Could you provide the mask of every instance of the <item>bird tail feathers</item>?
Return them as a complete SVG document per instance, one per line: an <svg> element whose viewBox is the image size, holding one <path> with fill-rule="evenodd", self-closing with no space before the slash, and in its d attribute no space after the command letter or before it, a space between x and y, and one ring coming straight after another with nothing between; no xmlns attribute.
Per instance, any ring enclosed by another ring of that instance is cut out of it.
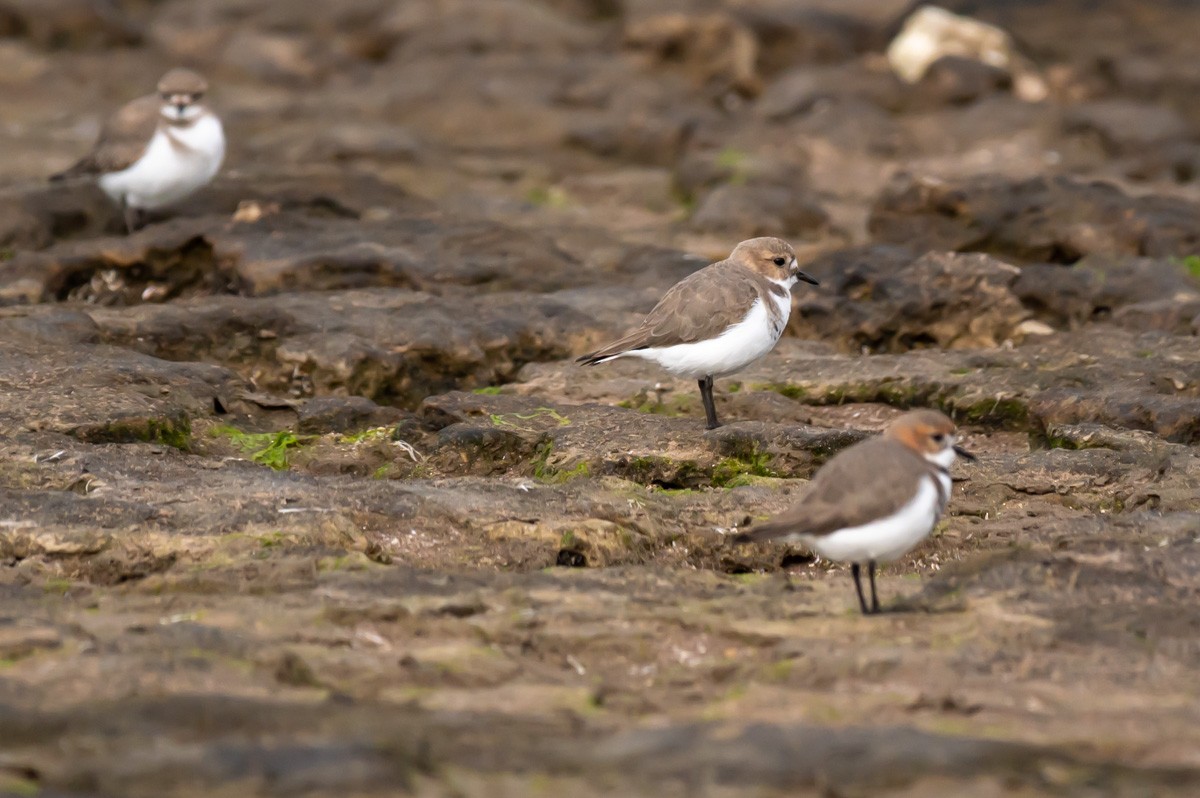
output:
<svg viewBox="0 0 1200 798"><path fill-rule="evenodd" d="M631 351L646 347L643 331L637 330L593 352L577 357L576 362L583 365L595 365L624 355Z"/></svg>
<svg viewBox="0 0 1200 798"><path fill-rule="evenodd" d="M90 159L85 157L66 169L62 171L49 176L49 182L61 182L94 173L94 169Z"/></svg>

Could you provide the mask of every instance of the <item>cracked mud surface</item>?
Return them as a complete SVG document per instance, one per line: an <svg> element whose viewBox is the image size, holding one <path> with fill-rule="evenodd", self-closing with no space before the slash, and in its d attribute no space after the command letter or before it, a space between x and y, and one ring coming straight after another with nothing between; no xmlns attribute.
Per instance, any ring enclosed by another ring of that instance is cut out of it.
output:
<svg viewBox="0 0 1200 798"><path fill-rule="evenodd" d="M431 795L1191 796L1200 792L1200 136L1193 31L1200 13L1185 3L950 4L1010 30L1050 87L1045 102L1018 100L1008 79L953 59L913 87L895 80L881 57L908 4L542 0L330 4L298 18L289 2L0 2L0 83L6 99L0 158L0 794L55 796ZM820 463L911 406L938 406L956 418L979 462L956 466L951 512L926 543L881 573L882 617L859 617L848 572L796 548L730 547L728 534L793 504ZM788 334L762 362L716 385L722 428L705 432L697 388L630 361L583 370L571 359L634 323L673 282L759 233L787 236L823 286L798 288ZM204 68L231 139L228 165L215 184L131 237L96 189L41 183L87 147L104 113L177 60Z"/></svg>

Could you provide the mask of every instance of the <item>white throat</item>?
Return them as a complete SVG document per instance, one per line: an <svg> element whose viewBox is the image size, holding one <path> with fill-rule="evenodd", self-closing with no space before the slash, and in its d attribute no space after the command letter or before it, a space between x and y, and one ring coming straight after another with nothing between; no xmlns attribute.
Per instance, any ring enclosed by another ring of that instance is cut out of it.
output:
<svg viewBox="0 0 1200 798"><path fill-rule="evenodd" d="M171 122L187 122L194 121L202 116L207 112L204 106L197 104L190 104L183 107L182 109L175 105L167 103L163 105L160 112L165 119Z"/></svg>
<svg viewBox="0 0 1200 798"><path fill-rule="evenodd" d="M941 451L931 454L927 453L923 455L927 461L935 464L943 469L947 469L952 465L956 458L956 453L953 447L953 441Z"/></svg>

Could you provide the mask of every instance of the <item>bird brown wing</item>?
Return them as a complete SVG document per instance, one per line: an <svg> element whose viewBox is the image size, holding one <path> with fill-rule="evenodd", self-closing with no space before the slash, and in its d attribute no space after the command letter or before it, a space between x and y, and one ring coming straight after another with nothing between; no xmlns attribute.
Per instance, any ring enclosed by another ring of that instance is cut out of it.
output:
<svg viewBox="0 0 1200 798"><path fill-rule="evenodd" d="M119 171L129 167L143 156L158 126L161 101L156 95L148 95L128 103L112 115L105 123L92 151L66 170L51 177L52 181L78 176L100 174Z"/></svg>
<svg viewBox="0 0 1200 798"><path fill-rule="evenodd" d="M694 273L672 287L636 329L596 351L579 357L576 362L591 364L622 353L639 349L665 347L713 338L744 318L745 312L760 295L755 280L737 279L744 275L730 272L736 268L720 261Z"/></svg>
<svg viewBox="0 0 1200 798"><path fill-rule="evenodd" d="M735 537L734 543L761 542L795 535L824 536L843 529L862 525L897 512L913 498L919 486L919 480L933 473L933 467L918 455L907 449L886 443L883 437L875 437L858 443L835 456L817 474L800 504L788 511Z"/></svg>

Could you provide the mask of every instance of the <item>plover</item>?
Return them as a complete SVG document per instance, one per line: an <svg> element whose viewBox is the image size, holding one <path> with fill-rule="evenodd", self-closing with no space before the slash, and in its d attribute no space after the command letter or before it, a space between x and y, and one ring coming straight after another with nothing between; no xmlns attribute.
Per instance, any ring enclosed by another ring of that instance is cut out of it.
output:
<svg viewBox="0 0 1200 798"><path fill-rule="evenodd" d="M712 393L714 379L739 371L768 353L776 344L788 320L791 308L791 287L800 280L817 286L819 281L799 269L793 248L785 241L770 236L741 241L727 259L712 264L692 274L673 286L634 331L594 352L579 357L576 361L589 366L622 357L637 357L657 363L673 375L698 381L709 430L719 426Z"/></svg>
<svg viewBox="0 0 1200 798"><path fill-rule="evenodd" d="M881 435L854 444L830 459L816 474L803 501L791 510L734 538L735 543L779 541L803 544L821 557L850 564L862 613L880 612L875 583L876 564L900 558L928 535L946 509L951 490L949 468L958 455L973 461L975 457L956 444L956 425L940 411L918 409L896 418ZM868 569L871 591L871 605L865 601L860 575L864 563Z"/></svg>
<svg viewBox="0 0 1200 798"><path fill-rule="evenodd" d="M104 192L121 207L129 232L137 227L142 211L158 209L181 200L211 181L222 163L225 151L225 138L220 119L201 102L208 86L202 75L188 69L176 68L167 72L158 83L158 93L141 97L126 104L107 120L91 152L65 171L50 177L54 181L93 175Z"/></svg>

